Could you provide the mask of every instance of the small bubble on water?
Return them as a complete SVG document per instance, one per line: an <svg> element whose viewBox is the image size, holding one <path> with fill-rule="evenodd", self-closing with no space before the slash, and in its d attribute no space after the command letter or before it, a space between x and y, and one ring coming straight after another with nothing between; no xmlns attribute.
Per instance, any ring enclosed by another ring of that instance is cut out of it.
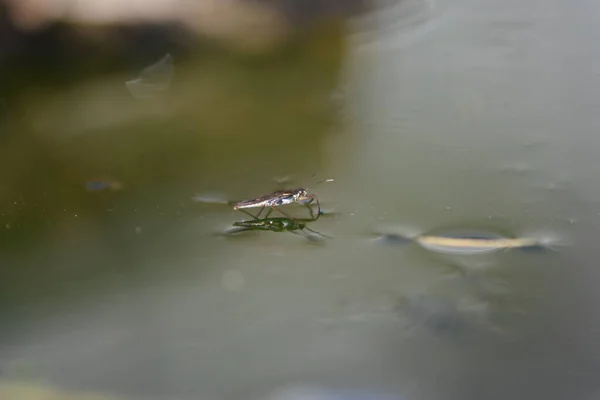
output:
<svg viewBox="0 0 600 400"><path fill-rule="evenodd" d="M138 234L140 234L142 232L142 228L139 226L138 225L135 229L135 233Z"/></svg>

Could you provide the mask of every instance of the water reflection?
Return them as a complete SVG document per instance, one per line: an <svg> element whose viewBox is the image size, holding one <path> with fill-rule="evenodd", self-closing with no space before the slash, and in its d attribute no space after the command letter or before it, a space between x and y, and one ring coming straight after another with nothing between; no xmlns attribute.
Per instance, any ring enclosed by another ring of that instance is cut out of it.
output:
<svg viewBox="0 0 600 400"><path fill-rule="evenodd" d="M234 228L227 231L228 234L232 234L249 231L260 231L283 232L290 232L295 234L299 231L304 233L309 240L318 241L322 238L331 238L331 237L323 234L311 229L307 226L307 223L316 221L316 219L280 218L264 218L262 219L256 219L249 221L238 221L233 223ZM311 233L304 232L306 231Z"/></svg>
<svg viewBox="0 0 600 400"><path fill-rule="evenodd" d="M488 302L470 297L453 298L446 296L437 296L417 294L401 299L396 310L408 323L408 328L423 328L438 336L455 339L462 338L474 332L503 332L492 323L490 306Z"/></svg>

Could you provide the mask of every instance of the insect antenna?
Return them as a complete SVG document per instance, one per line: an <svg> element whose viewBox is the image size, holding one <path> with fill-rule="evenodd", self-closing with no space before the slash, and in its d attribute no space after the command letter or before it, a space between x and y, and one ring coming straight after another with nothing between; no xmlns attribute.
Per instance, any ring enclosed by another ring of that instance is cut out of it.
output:
<svg viewBox="0 0 600 400"><path fill-rule="evenodd" d="M314 195L309 196L314 200L315 200L317 204L318 212L316 217L315 220L318 219L321 214L321 210L320 205L318 198ZM324 183L334 182L335 181L332 177L327 179L321 180L316 182L315 185L319 184ZM312 210L309 205L306 205L308 206L312 216L314 217ZM313 178L316 174L316 171L312 176Z"/></svg>

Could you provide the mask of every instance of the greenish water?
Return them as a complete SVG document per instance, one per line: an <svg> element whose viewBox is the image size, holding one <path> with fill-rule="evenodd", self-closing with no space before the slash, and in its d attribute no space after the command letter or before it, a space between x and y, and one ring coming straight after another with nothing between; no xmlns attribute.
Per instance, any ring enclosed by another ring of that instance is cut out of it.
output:
<svg viewBox="0 0 600 400"><path fill-rule="evenodd" d="M176 63L172 89L163 96L146 102L133 99L123 86L131 71L45 92L30 84L3 121L1 187L2 336L0 366L7 379L23 379L22 364L30 365L25 378L42 379L63 387L145 398L247 398L293 382L381 389L420 399L591 399L598 390L598 318L596 314L598 208L597 107L600 100L594 83L600 61L592 49L596 42L595 6L585 1L439 1L432 3L412 2L416 24L394 25L384 18L383 29L346 37L334 30L320 33L286 57L257 62L221 56ZM193 202L198 194L222 194L231 200L249 198L278 189L273 177L291 175L290 186L309 186L330 213L309 226L333 238L316 244L289 233L262 232L227 238L220 233L245 216L225 205ZM384 228L417 235L445 229L468 229L550 241L553 250L533 252L514 250L478 255L447 255L425 250L413 242L390 244L374 239ZM87 192L85 182L106 178L123 183L121 191ZM327 177L336 182L314 185Z"/></svg>

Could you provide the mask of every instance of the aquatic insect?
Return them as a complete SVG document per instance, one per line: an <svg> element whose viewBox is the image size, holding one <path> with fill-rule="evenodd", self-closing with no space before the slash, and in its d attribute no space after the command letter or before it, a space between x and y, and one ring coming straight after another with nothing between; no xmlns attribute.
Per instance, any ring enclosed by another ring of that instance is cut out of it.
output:
<svg viewBox="0 0 600 400"><path fill-rule="evenodd" d="M320 233L307 227L307 223L315 221L317 218L309 219L300 219L276 217L276 218L255 219L248 221L233 222L233 226L239 229L236 229L229 231L229 233L237 233L245 231L252 231L257 230L277 232L290 232L296 234L296 231L302 231L307 230L321 236L331 238L328 236Z"/></svg>
<svg viewBox="0 0 600 400"><path fill-rule="evenodd" d="M308 193L307 189L303 188L297 188L295 189L287 189L275 191L271 193L252 199L240 201L234 204L233 210L239 210L256 219L258 219L263 210L268 207L270 208L265 216L267 219L272 211L283 205L295 203L299 203L307 207L312 219L316 220L321 214L320 204L316 195ZM256 216L246 211L247 208L257 208L262 207ZM314 200L317 205L317 215L316 218L310 205ZM278 208L280 213L289 218L295 219ZM333 182L335 179L327 179L316 183Z"/></svg>
<svg viewBox="0 0 600 400"><path fill-rule="evenodd" d="M317 198L314 194L308 194L307 190L303 188L296 188L298 189L284 190L280 190L255 198L238 202L233 207L234 210L239 210L258 220L260 215L266 207L270 207L265 216L266 220L273 210L277 209L280 213L289 218L295 219L281 210L276 208L280 206L295 203L300 203L307 207L309 210L312 220L317 220L321 212L320 208L320 204ZM257 208L261 208L258 214L254 215L244 210L248 208ZM309 205L314 201L316 201L317 207L317 216L315 217L312 209Z"/></svg>

